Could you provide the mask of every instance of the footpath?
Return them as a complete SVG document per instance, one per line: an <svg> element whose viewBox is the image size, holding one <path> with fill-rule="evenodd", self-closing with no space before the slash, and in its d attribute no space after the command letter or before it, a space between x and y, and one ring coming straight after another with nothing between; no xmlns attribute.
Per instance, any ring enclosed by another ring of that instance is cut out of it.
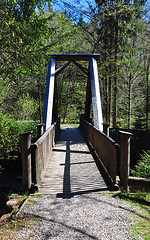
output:
<svg viewBox="0 0 150 240"><path fill-rule="evenodd" d="M0 239L23 239L44 240L49 239L72 240L78 240L82 239L89 240L93 239L100 240L131 240L136 238L132 237L132 225L135 224L135 218L140 216L137 209L126 202L116 198L109 192L105 183L97 168L93 158L89 151L84 138L82 136L79 129L71 127L63 127L56 145L53 150L52 155L47 167L46 171L39 188L39 193L31 195L26 203L18 215L18 224L13 231L9 230L9 237L0 236L2 237ZM140 236L138 239L142 239Z"/></svg>

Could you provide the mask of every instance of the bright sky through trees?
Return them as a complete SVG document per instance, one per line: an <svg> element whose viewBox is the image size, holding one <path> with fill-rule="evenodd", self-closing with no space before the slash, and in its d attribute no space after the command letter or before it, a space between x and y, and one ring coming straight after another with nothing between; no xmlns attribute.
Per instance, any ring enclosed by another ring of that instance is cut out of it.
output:
<svg viewBox="0 0 150 240"><path fill-rule="evenodd" d="M52 5L54 10L66 11L67 15L72 17L71 18L75 21L78 21L82 15L83 20L86 22L90 21L89 20L89 18L88 14L89 10L94 10L96 4L94 0L54 0L53 4ZM150 19L150 0L147 0L145 7L147 9L147 13L146 18L148 22Z"/></svg>
<svg viewBox="0 0 150 240"><path fill-rule="evenodd" d="M54 0L53 9L55 10L66 11L67 15L72 17L71 18L75 21L77 21L81 18L79 17L83 17L83 20L87 22L89 21L89 18L88 13L90 9L94 9L95 5L95 1L91 0L81 0L83 1L77 0L56 0L55 2Z"/></svg>

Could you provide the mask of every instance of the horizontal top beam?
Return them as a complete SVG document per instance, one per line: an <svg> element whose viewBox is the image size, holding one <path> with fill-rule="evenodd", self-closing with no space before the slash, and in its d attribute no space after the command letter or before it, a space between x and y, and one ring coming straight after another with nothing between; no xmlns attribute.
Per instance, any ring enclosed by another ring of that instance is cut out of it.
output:
<svg viewBox="0 0 150 240"><path fill-rule="evenodd" d="M58 61L88 61L91 59L89 58L94 58L98 61L100 57L100 54L48 54L48 56L50 56L54 58Z"/></svg>

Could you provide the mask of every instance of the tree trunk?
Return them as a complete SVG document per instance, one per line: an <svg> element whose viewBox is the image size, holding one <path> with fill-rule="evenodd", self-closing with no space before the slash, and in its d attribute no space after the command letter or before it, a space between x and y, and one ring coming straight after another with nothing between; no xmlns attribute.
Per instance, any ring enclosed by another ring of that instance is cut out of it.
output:
<svg viewBox="0 0 150 240"><path fill-rule="evenodd" d="M130 125L131 121L131 85L132 75L130 72L129 76L128 89L128 128L130 128L131 124Z"/></svg>
<svg viewBox="0 0 150 240"><path fill-rule="evenodd" d="M111 125L111 109L112 95L112 75L111 77L112 71L112 67L110 62L109 67L109 85L108 94L109 92L108 99L108 111L107 120L109 125Z"/></svg>
<svg viewBox="0 0 150 240"><path fill-rule="evenodd" d="M148 82L149 78L149 74L150 60L150 55L148 58L146 72L146 129L148 129L148 125L149 113L149 80Z"/></svg>
<svg viewBox="0 0 150 240"><path fill-rule="evenodd" d="M114 67L115 65L114 70L114 88L113 86L114 91L113 108L113 127L116 127L117 125L117 61L118 45L118 16L116 16L115 27L115 60Z"/></svg>
<svg viewBox="0 0 150 240"><path fill-rule="evenodd" d="M106 17L106 13L104 11L105 16L104 19L105 17L103 32L104 36L103 40L104 38L104 96L105 110L105 114L106 122L108 121L108 117L107 119L108 113L108 89L107 74L107 64L106 66L107 58L107 35L106 37L107 32L105 24L106 20L107 22Z"/></svg>
<svg viewBox="0 0 150 240"><path fill-rule="evenodd" d="M38 92L39 106L39 111L40 123L42 123L43 122L42 117L42 113L41 100L41 86L40 81L41 77L39 76L38 80L37 84L38 82Z"/></svg>

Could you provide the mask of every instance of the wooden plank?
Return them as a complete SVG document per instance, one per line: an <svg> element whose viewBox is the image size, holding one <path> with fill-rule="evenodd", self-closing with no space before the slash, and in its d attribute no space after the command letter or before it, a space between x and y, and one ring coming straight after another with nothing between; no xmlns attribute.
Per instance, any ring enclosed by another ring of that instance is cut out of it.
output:
<svg viewBox="0 0 150 240"><path fill-rule="evenodd" d="M48 56L50 56L54 58L58 61L88 61L91 59L89 58L94 58L98 61L100 57L100 54L48 54Z"/></svg>

